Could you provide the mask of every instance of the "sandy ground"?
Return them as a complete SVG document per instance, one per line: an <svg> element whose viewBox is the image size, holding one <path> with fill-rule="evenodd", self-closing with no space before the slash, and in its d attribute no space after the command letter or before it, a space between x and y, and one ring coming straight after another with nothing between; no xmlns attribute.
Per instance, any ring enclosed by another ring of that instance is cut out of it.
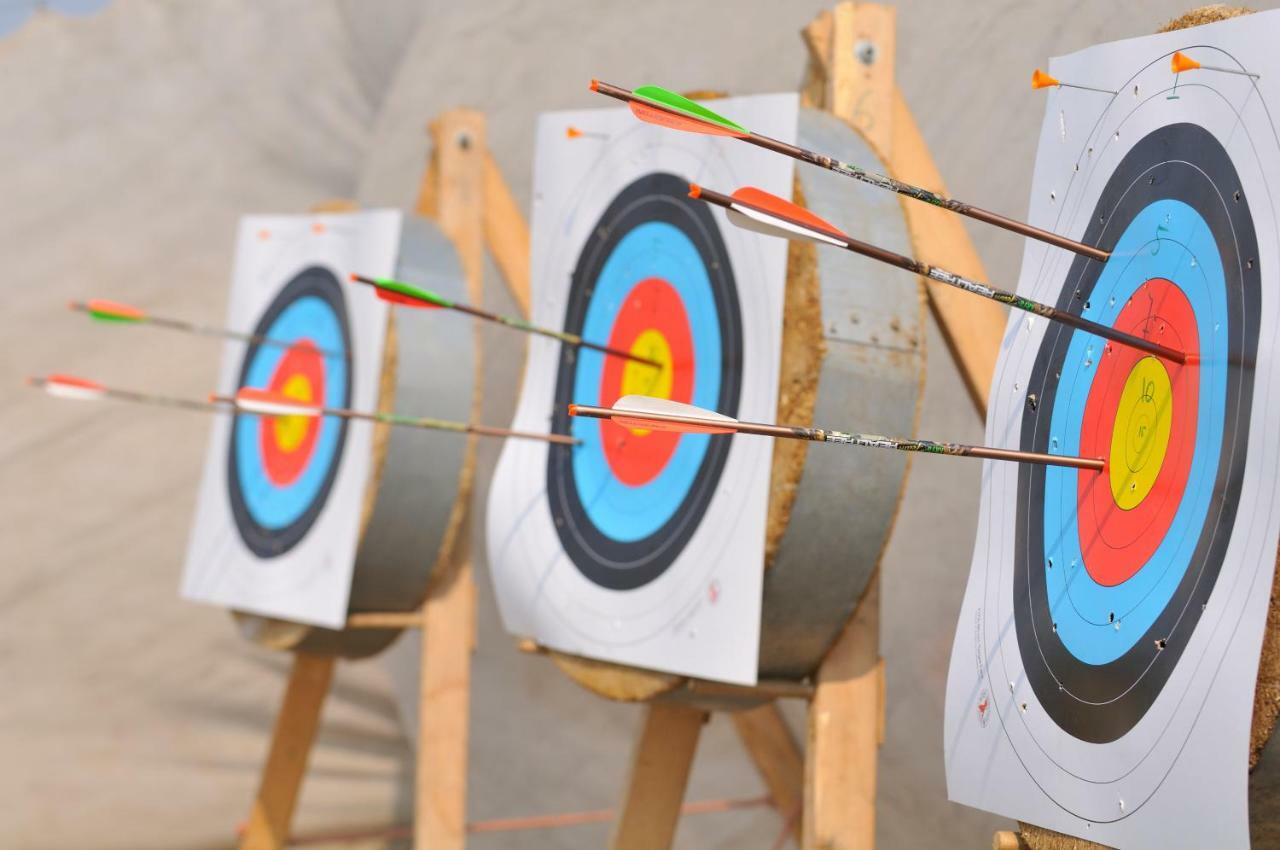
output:
<svg viewBox="0 0 1280 850"><path fill-rule="evenodd" d="M793 90L805 60L797 32L824 3L585 3L412 3L399 0L116 0L106 12L84 20L45 15L0 43L0 249L8 268L0 289L0 836L0 848L193 848L230 846L251 797L288 661L241 641L223 612L180 602L175 595L208 424L197 415L58 403L19 387L26 373L76 371L125 385L201 396L216 376L216 344L154 331L92 327L62 310L68 297L111 296L177 315L216 321L224 309L235 218L244 211L299 211L326 197L358 197L366 203L409 203L422 169L425 119L453 105L475 106L490 115L490 143L522 204L528 202L533 117L543 109L596 105L584 88L589 77L744 92ZM898 77L954 195L1016 216L1024 211L1043 103L1026 85L1030 70L1050 56L1106 39L1146 33L1185 7L1171 2L902 3L899 10ZM978 491L978 465L923 457L914 466L898 528L885 559L883 650L888 662L888 726L881 758L880 846L983 848L1003 821L944 801L940 710L951 634L970 555ZM480 631L474 673L470 815L476 819L606 807L615 803L639 709L597 700L562 678L546 660L516 654L497 620L485 572L480 572ZM400 822L409 818L411 762L397 715L393 674L410 661L404 646L384 660L340 666L297 819L299 833ZM981 427L934 328L920 434L959 441L981 440ZM763 789L722 717L705 731L689 799L757 795ZM682 848L769 848L782 825L772 811L753 810L687 818L676 839ZM477 848L582 848L603 846L607 827L587 826L551 832L475 836ZM1022 247L1014 236L970 227L993 281L1014 283ZM515 357L494 358L493 381L516 381ZM509 413L510 397L492 394L486 413L495 422ZM489 274L489 302L510 308L497 276ZM501 333L485 337L496 352L512 344Z"/></svg>

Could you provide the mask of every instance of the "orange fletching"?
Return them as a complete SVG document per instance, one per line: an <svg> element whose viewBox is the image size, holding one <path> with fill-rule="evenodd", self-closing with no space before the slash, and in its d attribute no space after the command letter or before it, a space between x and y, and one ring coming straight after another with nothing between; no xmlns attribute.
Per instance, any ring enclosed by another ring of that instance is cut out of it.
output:
<svg viewBox="0 0 1280 850"><path fill-rule="evenodd" d="M1171 59L1171 68L1174 73L1178 73L1201 68L1201 64L1193 59L1180 52L1175 52Z"/></svg>
<svg viewBox="0 0 1280 850"><path fill-rule="evenodd" d="M78 377L64 374L51 374L45 379L46 383L59 384L65 386L74 387L87 390L100 391L105 389L104 385L93 381Z"/></svg>
<svg viewBox="0 0 1280 850"><path fill-rule="evenodd" d="M735 429L718 426L672 422L658 419L638 418L631 416L614 416L610 421L619 426L634 430L667 431L667 432L721 434L733 433Z"/></svg>
<svg viewBox="0 0 1280 850"><path fill-rule="evenodd" d="M731 195L732 199L752 206L764 212L793 221L841 240L849 240L848 235L807 209L758 188L749 186L740 188Z"/></svg>
<svg viewBox="0 0 1280 850"><path fill-rule="evenodd" d="M100 314L104 316L130 320L140 320L146 317L144 311L131 305L103 299L92 299L86 302L86 307L91 313Z"/></svg>
<svg viewBox="0 0 1280 850"><path fill-rule="evenodd" d="M1055 78L1045 73L1038 68L1034 70L1031 80L1032 89L1041 89L1060 85L1060 82Z"/></svg>
<svg viewBox="0 0 1280 850"><path fill-rule="evenodd" d="M639 119L648 123L672 129L708 135L744 138L745 134L728 129L711 121L697 119L657 108L639 101L631 101L629 105L632 112Z"/></svg>
<svg viewBox="0 0 1280 850"><path fill-rule="evenodd" d="M566 137L570 139L575 139L582 136L582 131L573 126L568 126L566 129Z"/></svg>

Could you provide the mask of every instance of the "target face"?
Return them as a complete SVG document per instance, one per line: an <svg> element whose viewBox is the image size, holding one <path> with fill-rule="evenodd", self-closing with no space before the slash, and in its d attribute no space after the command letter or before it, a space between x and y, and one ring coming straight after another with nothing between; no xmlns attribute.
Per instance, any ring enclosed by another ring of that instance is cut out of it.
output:
<svg viewBox="0 0 1280 850"><path fill-rule="evenodd" d="M1058 326L1047 330L1027 387L1041 402L1023 418L1022 443L1040 450L1103 457L1109 462L1106 475L1064 474L1061 468L1020 468L1017 567L1014 572L1017 624L1023 667L1041 705L1058 726L1081 740L1104 744L1123 736L1145 715L1173 671L1215 586L1230 536L1218 532L1233 526L1246 465L1253 378L1261 305L1258 248L1249 205L1226 152L1208 131L1194 125L1174 123L1142 138L1118 165L1101 193L1085 240L1113 248L1108 262L1074 262L1058 306L1188 353L1190 363L1180 366Z"/></svg>
<svg viewBox="0 0 1280 850"><path fill-rule="evenodd" d="M1274 414L1266 401L1275 393L1274 334L1277 256L1275 192L1280 150L1265 91L1245 75L1173 75L1169 56L1189 43L1177 33L1094 49L1063 61L1059 79L1077 79L1105 68L1118 95L1087 100L1060 91L1051 98L1041 141L1032 205L1032 221L1111 252L1106 263L1039 246L1028 247L1019 293L1187 354L1186 364L1164 360L1039 317L1012 316L993 386L988 438L1032 451L1103 458L1102 473L1023 465L991 465L985 478L978 541L948 683L948 786L954 799L1117 847L1179 847L1248 836L1244 795L1249 717L1262 628L1276 555ZM1243 50L1257 21L1197 30L1196 59L1222 68L1269 62L1270 50ZM1200 34L1225 32L1223 47L1207 48Z"/></svg>
<svg viewBox="0 0 1280 850"><path fill-rule="evenodd" d="M344 627L373 454L371 425L338 417L265 416L231 413L214 418L183 580L183 597L245 612L330 628ZM232 396L241 388L268 389L301 401L338 409L376 410L388 316L386 304L343 283L351 272L386 276L395 273L402 219L394 210L339 215L247 217L241 221L226 327L251 335L254 341L226 343L217 392Z"/></svg>
<svg viewBox="0 0 1280 850"><path fill-rule="evenodd" d="M636 121L628 109L545 114L539 122L532 233L533 321L642 358L655 365L533 337L513 428L572 433L578 446L506 442L490 490L487 519L488 560L507 630L560 650L631 665L734 682L754 682L757 674L765 516L772 447L767 440L631 429L610 422L567 416L570 403L608 407L625 394L640 394L685 402L756 422L775 417L787 244L740 231L727 223L722 213L688 196L690 181L729 186L750 182L787 194L792 180L791 161L746 146L675 134ZM735 99L723 108L787 138L795 134L797 105L794 95ZM567 126L585 130L570 139Z"/></svg>
<svg viewBox="0 0 1280 850"><path fill-rule="evenodd" d="M657 367L588 350L562 349L557 370L553 427L582 439L580 448L553 447L548 455L546 491L561 519L556 528L566 552L585 577L603 587L625 591L652 581L671 565L701 521L717 489L731 441L700 435L621 428L608 422L566 416L570 402L608 407L628 393L656 396L736 415L742 382L743 336L737 289L727 251L709 207L688 203L686 182L669 173L644 176L622 191L592 230L570 284L565 330L660 363Z"/></svg>
<svg viewBox="0 0 1280 850"><path fill-rule="evenodd" d="M232 514L247 547L263 558L277 557L292 548L313 527L335 479L347 432L347 420L336 417L272 417L236 415L228 458L228 493ZM250 343L246 351L237 387L267 388L295 399L335 408L351 408L351 340L343 293L332 270L312 266L297 274L271 303L252 333L267 342Z"/></svg>

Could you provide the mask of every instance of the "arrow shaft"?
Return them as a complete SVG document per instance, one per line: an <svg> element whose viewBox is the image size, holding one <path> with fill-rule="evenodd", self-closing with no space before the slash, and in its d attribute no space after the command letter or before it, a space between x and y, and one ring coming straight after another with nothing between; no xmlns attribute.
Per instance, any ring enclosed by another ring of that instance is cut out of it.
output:
<svg viewBox="0 0 1280 850"><path fill-rule="evenodd" d="M143 324L198 335L235 340L247 343L289 349L294 347L296 343L288 342L261 335L238 331L226 328L206 325L168 317L145 314L129 320L128 324ZM76 302L71 305L72 309L82 312L93 313L87 303ZM317 348L319 353L327 357L342 357L340 353Z"/></svg>
<svg viewBox="0 0 1280 850"><path fill-rule="evenodd" d="M222 405L206 401L202 401L110 388L105 388L104 396L112 399L155 406L205 412L219 412L227 409Z"/></svg>
<svg viewBox="0 0 1280 850"><path fill-rule="evenodd" d="M478 435L527 439L567 445L577 445L580 441L568 435L545 433L528 432L426 417L411 417L395 414L363 412L349 409L324 407L317 410L319 415L386 424L393 426L464 433L474 433ZM236 405L235 397L218 395L212 397L215 402Z"/></svg>
<svg viewBox="0 0 1280 850"><path fill-rule="evenodd" d="M1185 353L1033 300L964 277L883 248L845 236L840 237L846 250L850 251L1006 305L1044 317L1179 364L1185 364L1187 360ZM727 209L750 205L718 192L699 187L699 198ZM766 210L759 210L767 215L778 216Z"/></svg>
<svg viewBox="0 0 1280 850"><path fill-rule="evenodd" d="M709 426L731 430L735 432L787 439L793 439L905 451L1062 466L1102 472L1106 464L1100 459L1055 455L1017 450L862 434L795 426L730 421L656 412L625 411L584 405L573 405L575 415L601 419L621 417L633 420L647 420L704 427Z"/></svg>
<svg viewBox="0 0 1280 850"><path fill-rule="evenodd" d="M521 319L494 313L467 305L454 303L450 308L477 318L501 324L522 331L554 339L569 345L591 349L608 355L626 359L658 368L662 365L657 361L616 348L585 340L580 335L538 326Z"/></svg>
<svg viewBox="0 0 1280 850"><path fill-rule="evenodd" d="M1104 261L1109 257L1109 252L945 196L940 194L776 139L752 132L737 136L749 143L765 149L922 202L927 203L1042 242L1080 254L1095 260ZM679 113L657 102L635 97L631 91L599 81L596 86L597 92L628 103L635 102L675 115Z"/></svg>
<svg viewBox="0 0 1280 850"><path fill-rule="evenodd" d="M586 347L613 356L630 360L654 367L660 368L662 363L623 350L587 341L577 334L541 327L519 318L507 316L469 305L451 301L432 294L430 298L423 298L409 286L402 290L395 290L400 294L419 299L424 303L436 307L453 310L482 320L495 323L518 330L551 338L576 347ZM384 288L385 284L380 280L360 275L354 275L353 280L378 288Z"/></svg>

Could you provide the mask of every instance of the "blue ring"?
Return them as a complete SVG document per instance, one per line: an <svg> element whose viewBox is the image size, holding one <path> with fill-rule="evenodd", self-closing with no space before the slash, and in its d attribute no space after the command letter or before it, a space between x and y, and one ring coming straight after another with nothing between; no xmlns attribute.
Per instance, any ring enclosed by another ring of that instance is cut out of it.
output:
<svg viewBox="0 0 1280 850"><path fill-rule="evenodd" d="M1171 522L1169 532L1150 559L1126 582L1109 587L1098 584L1088 573L1080 544L1077 512L1079 474L1057 466L1046 470L1044 508L1046 586L1058 637L1073 656L1088 664L1106 664L1124 655L1147 630L1166 607L1190 563L1211 503L1217 476L1226 398L1228 317L1222 262L1213 235L1203 218L1189 204L1166 198L1144 208L1125 229L1098 279L1083 315L1110 327L1131 296L1150 278L1173 280L1188 299L1195 314L1201 350L1199 404L1192 462L1184 497ZM1080 452L1081 427L1103 341L1085 331L1074 332L1063 363L1058 398L1050 422L1050 451L1074 455Z"/></svg>
<svg viewBox="0 0 1280 850"><path fill-rule="evenodd" d="M252 519L265 529L278 530L296 522L313 502L324 485L328 469L335 463L339 444L339 419L324 416L308 463L296 480L285 486L277 486L267 477L259 439L261 416L241 415L236 418L236 462L245 503ZM291 303L265 330L265 336L285 343L308 339L324 351L345 352L341 325L329 304L316 296L307 296ZM259 346L247 364L243 386L267 388L286 351L281 346ZM325 357L323 406L342 407L347 397L348 374L344 358Z"/></svg>
<svg viewBox="0 0 1280 850"><path fill-rule="evenodd" d="M667 222L642 223L622 238L601 268L587 311L581 336L588 340L608 341L621 308L634 287L646 278L659 277L675 289L685 306L693 345L695 370L691 404L714 410L720 395L721 354L720 321L708 277L697 248L683 232ZM709 435L682 435L672 456L657 477L637 487L626 484L615 478L603 450L601 421L579 417L572 419L572 433L584 442L573 454L572 473L587 516L600 531L618 541L631 542L645 538L666 524L685 498L705 456ZM605 355L590 349L581 350L574 378L573 397L586 404L599 406Z"/></svg>

